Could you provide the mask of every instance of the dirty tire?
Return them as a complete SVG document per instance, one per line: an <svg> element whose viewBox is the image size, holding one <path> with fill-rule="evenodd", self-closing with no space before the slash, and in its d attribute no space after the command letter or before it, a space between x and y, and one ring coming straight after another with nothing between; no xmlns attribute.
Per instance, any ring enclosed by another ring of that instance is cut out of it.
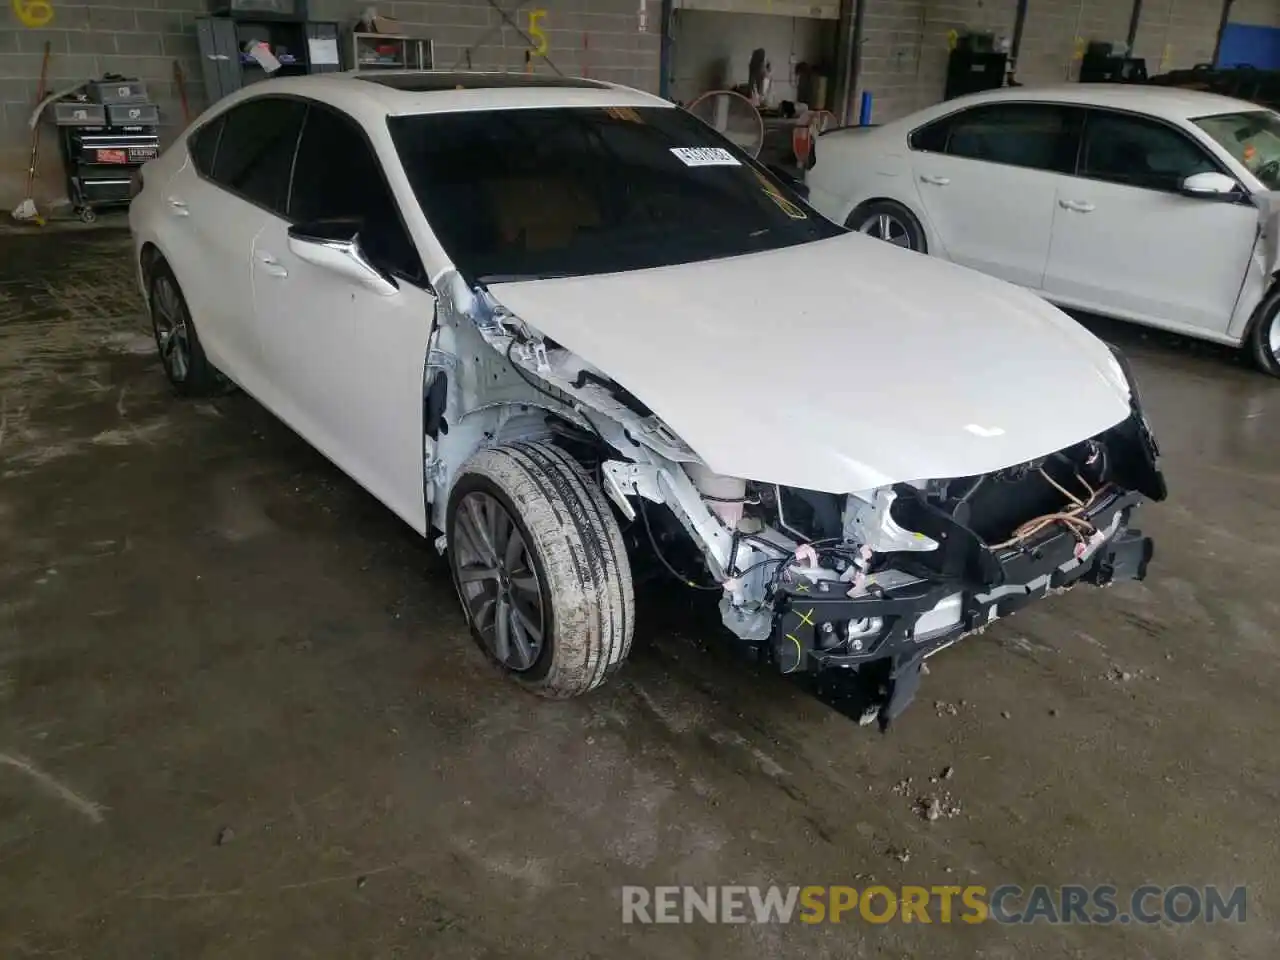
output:
<svg viewBox="0 0 1280 960"><path fill-rule="evenodd" d="M527 689L548 698L566 698L583 694L600 685L626 659L632 642L635 610L631 571L619 527L600 489L565 451L547 442L518 442L479 451L463 466L450 494L447 528L451 569L474 639L492 662ZM462 547L456 538L458 510L468 493L485 493L505 509L525 543L539 585L544 619L541 649L531 667L515 671L502 663L477 629L459 579Z"/></svg>
<svg viewBox="0 0 1280 960"><path fill-rule="evenodd" d="M927 253L927 243L922 225L910 210L895 201L883 200L867 203L855 209L845 223L848 228L917 252ZM881 236L881 224L888 224L889 236Z"/></svg>
<svg viewBox="0 0 1280 960"><path fill-rule="evenodd" d="M182 396L201 397L223 392L225 382L206 357L180 285L164 258L158 258L149 270L148 303L152 321L153 333L164 371L175 391ZM176 361L177 350L182 350L182 363Z"/></svg>
<svg viewBox="0 0 1280 960"><path fill-rule="evenodd" d="M1249 349L1255 364L1264 372L1274 377L1280 377L1280 289L1275 289L1257 307L1247 340Z"/></svg>

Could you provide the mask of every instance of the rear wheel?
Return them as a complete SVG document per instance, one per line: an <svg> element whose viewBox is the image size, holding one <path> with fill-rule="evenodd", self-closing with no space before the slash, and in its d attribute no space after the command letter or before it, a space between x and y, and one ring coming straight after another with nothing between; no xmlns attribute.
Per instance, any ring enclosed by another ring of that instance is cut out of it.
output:
<svg viewBox="0 0 1280 960"><path fill-rule="evenodd" d="M219 391L220 380L216 369L209 363L201 345L181 289L168 264L163 259L155 261L150 270L150 291L149 302L155 340L164 370L175 390L183 396L204 396Z"/></svg>
<svg viewBox="0 0 1280 960"><path fill-rule="evenodd" d="M1272 376L1280 377L1280 289L1276 289L1264 299L1257 309L1248 340L1251 353L1255 362L1260 369Z"/></svg>
<svg viewBox="0 0 1280 960"><path fill-rule="evenodd" d="M905 207L893 201L875 201L858 208L850 215L847 225L850 229L904 248L926 253L926 243L923 229L916 217Z"/></svg>
<svg viewBox="0 0 1280 960"><path fill-rule="evenodd" d="M556 698L572 697L595 688L622 663L629 651L634 629L634 601L630 568L620 530L600 490L568 454L549 443L522 442L478 451L463 467L451 493L446 530L451 570L474 638L485 654L513 679L539 695Z"/></svg>

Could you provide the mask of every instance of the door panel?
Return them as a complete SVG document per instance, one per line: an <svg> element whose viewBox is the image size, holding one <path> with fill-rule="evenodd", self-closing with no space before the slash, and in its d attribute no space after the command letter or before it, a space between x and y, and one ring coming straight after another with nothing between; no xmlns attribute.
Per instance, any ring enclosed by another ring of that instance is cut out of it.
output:
<svg viewBox="0 0 1280 960"><path fill-rule="evenodd" d="M941 155L917 155L912 164L925 213L952 261L1036 290L1041 286L1048 253L1057 175L1045 172Z"/></svg>
<svg viewBox="0 0 1280 960"><path fill-rule="evenodd" d="M253 321L250 263L254 240L265 224L284 209L293 158L306 107L298 100L267 96L247 100L209 121L188 137L189 161L168 185L162 203L172 221L180 248L172 258L202 341L212 363L248 392L265 401L269 386L263 375L259 345Z"/></svg>
<svg viewBox="0 0 1280 960"><path fill-rule="evenodd" d="M1088 116L1079 177L1065 179L1057 191L1049 259L1044 286L1046 295L1070 304L1174 329L1226 333L1257 237L1258 212L1251 204L1188 198L1176 190L1187 175L1220 168L1201 146L1172 128L1146 118L1101 112Z"/></svg>
<svg viewBox="0 0 1280 960"><path fill-rule="evenodd" d="M1048 253L1056 187L1064 173L1074 168L1081 112L1071 107L1025 103L1004 103L977 107L947 116L911 134L912 167L925 211L951 260L1033 289L1041 288Z"/></svg>
<svg viewBox="0 0 1280 960"><path fill-rule="evenodd" d="M426 532L423 465L423 382L427 345L434 320L435 297L425 289L424 271L371 145L355 121L335 110L313 103L308 110L296 154L287 217L272 217L257 238L253 251L252 283L256 325L270 392L269 406L339 466L420 532ZM398 290L388 297L296 255L290 245L289 222L324 220L358 223L360 245L367 260L396 280Z"/></svg>
<svg viewBox="0 0 1280 960"><path fill-rule="evenodd" d="M206 353L217 368L251 393L258 358L256 338L251 326L250 255L254 239L267 220L267 213L197 175L190 161L167 185L160 203L168 223L164 252L177 277Z"/></svg>
<svg viewBox="0 0 1280 960"><path fill-rule="evenodd" d="M427 343L434 319L435 299L431 294L404 281L395 295L382 296L332 272L302 260L290 251L287 222L272 217L254 243L252 283L256 322L270 392L264 403L360 484L422 533L426 528L423 476L423 380Z"/></svg>

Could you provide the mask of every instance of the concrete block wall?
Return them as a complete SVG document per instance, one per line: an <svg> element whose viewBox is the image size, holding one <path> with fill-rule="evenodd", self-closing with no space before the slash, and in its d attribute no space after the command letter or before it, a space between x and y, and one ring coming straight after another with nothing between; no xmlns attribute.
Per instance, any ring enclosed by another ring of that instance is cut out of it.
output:
<svg viewBox="0 0 1280 960"><path fill-rule="evenodd" d="M23 27L7 2L0 10L0 216L18 204L24 190L31 135L25 123L34 105L44 41L50 42L49 84L52 90L110 72L143 78L160 109L165 143L185 125L172 70L175 60L183 69L192 117L208 104L202 84L194 22L208 7L207 0L50 0L55 16L43 29ZM528 9L539 8L548 11L540 24L550 43L546 61L535 58L534 69L587 75L657 91L659 71L660 0L645 0L645 30L640 30L640 0L538 0L512 16L519 28L529 32ZM375 4L380 13L395 17L411 32L434 38L438 66L481 69L524 69L526 43L486 0L421 0ZM65 182L53 127L43 130L36 196L43 203L65 196ZM310 18L349 24L369 5L368 0L310 0ZM499 0L503 9L513 6L512 0Z"/></svg>

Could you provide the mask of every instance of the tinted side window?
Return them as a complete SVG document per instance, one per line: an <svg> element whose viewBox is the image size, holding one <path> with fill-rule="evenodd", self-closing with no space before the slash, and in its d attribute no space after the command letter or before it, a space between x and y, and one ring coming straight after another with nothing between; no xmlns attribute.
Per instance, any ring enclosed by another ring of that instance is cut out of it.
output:
<svg viewBox="0 0 1280 960"><path fill-rule="evenodd" d="M1079 112L1070 108L1035 104L1001 104L974 108L953 118L945 151L951 155L1016 166L1068 173L1074 172L1079 140Z"/></svg>
<svg viewBox="0 0 1280 960"><path fill-rule="evenodd" d="M940 153L945 151L950 128L954 117L948 116L935 121L912 132L909 138L909 146L915 150Z"/></svg>
<svg viewBox="0 0 1280 960"><path fill-rule="evenodd" d="M188 148L197 171L204 176L211 176L226 115L220 115L192 134L188 139Z"/></svg>
<svg viewBox="0 0 1280 960"><path fill-rule="evenodd" d="M299 222L340 219L352 219L361 221L360 241L370 258L378 265L414 279L420 279L423 273L419 258L400 217L397 205L384 177L381 166L369 143L355 122L335 111L313 105L307 114L298 151L288 212L291 219Z"/></svg>
<svg viewBox="0 0 1280 960"><path fill-rule="evenodd" d="M249 101L228 111L213 166L213 179L249 199L274 211L283 213L297 138L306 109L304 102L292 99L263 97Z"/></svg>
<svg viewBox="0 0 1280 960"><path fill-rule="evenodd" d="M1176 191L1183 179L1195 173L1219 170L1207 153L1189 138L1162 123L1135 116L1091 111L1087 120L1080 172L1082 176L1146 188Z"/></svg>

